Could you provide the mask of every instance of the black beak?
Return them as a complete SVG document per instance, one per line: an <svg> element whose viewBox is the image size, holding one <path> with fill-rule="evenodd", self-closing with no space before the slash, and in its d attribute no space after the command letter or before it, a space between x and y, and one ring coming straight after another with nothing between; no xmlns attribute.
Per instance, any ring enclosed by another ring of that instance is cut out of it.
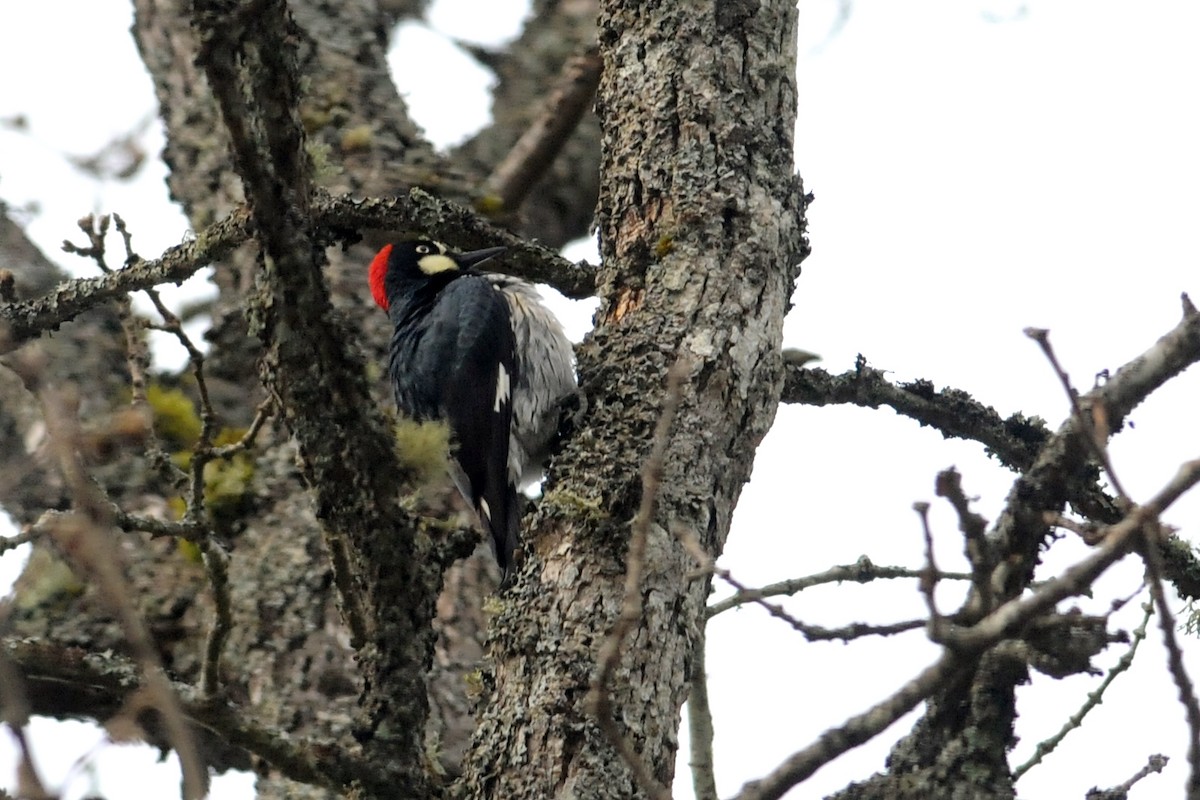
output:
<svg viewBox="0 0 1200 800"><path fill-rule="evenodd" d="M507 247L499 246L461 253L452 255L453 260L461 267L468 268L482 263L506 251Z"/></svg>

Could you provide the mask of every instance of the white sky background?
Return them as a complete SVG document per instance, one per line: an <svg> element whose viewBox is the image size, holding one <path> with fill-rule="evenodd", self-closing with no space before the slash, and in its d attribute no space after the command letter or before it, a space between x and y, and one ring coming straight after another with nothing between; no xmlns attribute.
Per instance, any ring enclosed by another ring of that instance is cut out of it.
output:
<svg viewBox="0 0 1200 800"><path fill-rule="evenodd" d="M899 379L924 378L965 389L1006 415L1018 409L1058 425L1068 408L1052 372L1022 327L1047 326L1060 359L1081 388L1144 350L1179 320L1181 290L1200 300L1193 232L1200 214L1200 119L1196 99L1200 6L1188 0L983 2L858 0L844 28L831 38L837 0L801 0L799 170L816 199L809 216L812 245L786 329L786 345L819 352L831 372L848 370L858 352ZM957 521L932 495L935 472L956 464L981 513L994 520L1012 480L972 444L949 441L887 411L783 407L757 458L722 564L752 586L815 572L868 555L878 564L920 565L921 535L912 502L931 500L940 567L953 570L961 561ZM0 194L14 209L36 200L39 211L15 214L48 255L73 273L90 274L90 266L57 250L85 212L117 210L129 221L138 251L149 256L182 239L187 223L166 198L163 166L153 157L135 181L95 183L65 163L64 154L88 155L154 113L153 91L128 34L131 13L125 0L7 4L0 27L0 117L26 114L29 132L0 129ZM720 791L727 796L836 723L884 698L935 658L921 632L881 641L811 645L756 608L718 617L710 626L709 649ZM1165 774L1143 780L1131 798L1179 796L1187 774L1183 717L1156 629L1084 727L1018 784L1023 798L1081 798L1089 787L1119 784L1159 751L1173 758ZM487 75L454 50L450 37L492 42L516 34L523 3L443 0L434 4L430 27L408 25L398 38L393 66L415 116L440 144L456 141L487 121ZM1157 491L1183 460L1200 456L1200 371L1192 370L1137 410L1111 448L1116 469L1136 500ZM794 614L815 625L899 621L924 614L913 583L815 588L785 605ZM172 762L151 770L145 749L108 746L66 789L75 798L97 785L110 797L169 796L179 786ZM1036 674L1020 696L1018 764L1078 706L1099 679L1052 681ZM40 722L33 727L35 755L51 786L102 737L95 728ZM907 729L911 716L874 742L828 766L788 797L818 798L881 767L890 740ZM1141 574L1132 561L1103 580L1089 611L1137 589ZM1191 538L1200 520L1200 503L1193 496L1167 514ZM1083 555L1082 546L1065 541L1047 556L1046 575ZM235 775L215 783L214 798L248 797L249 778ZM11 741L0 733L0 785L13 786ZM0 558L0 586L20 570L20 553ZM681 750L676 797L690 797L686 750ZM432 52L444 63L444 84L429 83ZM153 155L162 145L156 123L142 140ZM1198 677L1197 644L1189 639L1189 665ZM581 335L590 311L567 321ZM1141 613L1134 607L1119 622L1131 629ZM1109 666L1124 652L1117 646L1099 662ZM954 591L943 586L942 608L952 608Z"/></svg>

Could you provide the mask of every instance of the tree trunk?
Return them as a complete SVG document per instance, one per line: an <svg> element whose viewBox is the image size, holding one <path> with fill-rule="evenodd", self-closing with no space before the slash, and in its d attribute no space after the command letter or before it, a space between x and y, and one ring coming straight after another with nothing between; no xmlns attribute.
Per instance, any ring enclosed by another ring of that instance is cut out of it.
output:
<svg viewBox="0 0 1200 800"><path fill-rule="evenodd" d="M678 361L687 375L681 409L668 437L664 473L649 534L641 615L622 655L613 696L617 723L659 783L670 785L692 651L703 620L708 581L692 576L697 564L677 536L694 535L715 558L723 546L734 506L751 469L755 449L773 420L782 385L780 349L783 317L804 246L803 196L792 165L796 15L794 4L681 6L607 2L600 13L600 39L605 71L597 104L603 131L599 220L603 262L596 329L579 353L579 376L589 404L585 427L553 463L547 490L527 535L529 562L492 625L492 668L478 733L467 761L465 796L482 798L629 797L637 793L630 773L590 718L584 702L596 670L597 652L617 616L631 524L643 490L640 474L662 406L666 373Z"/></svg>

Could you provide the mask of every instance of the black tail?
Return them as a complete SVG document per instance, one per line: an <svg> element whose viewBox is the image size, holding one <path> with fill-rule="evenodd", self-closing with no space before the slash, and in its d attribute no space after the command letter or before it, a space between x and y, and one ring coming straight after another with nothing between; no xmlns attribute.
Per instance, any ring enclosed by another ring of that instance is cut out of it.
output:
<svg viewBox="0 0 1200 800"><path fill-rule="evenodd" d="M503 498L493 498L492 502L500 500L501 508L497 509L489 502L490 515L480 510L481 521L491 534L497 561L502 573L501 589L509 585L515 572L517 552L520 547L520 524L522 508L522 498L514 485L507 484L503 490Z"/></svg>

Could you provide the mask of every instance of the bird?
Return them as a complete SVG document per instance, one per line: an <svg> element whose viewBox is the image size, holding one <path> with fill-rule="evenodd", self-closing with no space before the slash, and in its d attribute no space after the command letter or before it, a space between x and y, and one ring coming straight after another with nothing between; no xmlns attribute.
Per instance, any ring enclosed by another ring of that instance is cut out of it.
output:
<svg viewBox="0 0 1200 800"><path fill-rule="evenodd" d="M387 313L393 326L387 372L399 412L419 422L441 419L449 425L452 443L449 473L460 493L476 512L484 529L490 533L503 587L511 582L520 541L521 490L539 479L558 433L560 413L566 401L577 393L572 344L532 284L509 275L480 271L475 268L506 251L503 246L460 252L429 238L388 243L378 251L369 268L369 284L375 303Z"/></svg>

